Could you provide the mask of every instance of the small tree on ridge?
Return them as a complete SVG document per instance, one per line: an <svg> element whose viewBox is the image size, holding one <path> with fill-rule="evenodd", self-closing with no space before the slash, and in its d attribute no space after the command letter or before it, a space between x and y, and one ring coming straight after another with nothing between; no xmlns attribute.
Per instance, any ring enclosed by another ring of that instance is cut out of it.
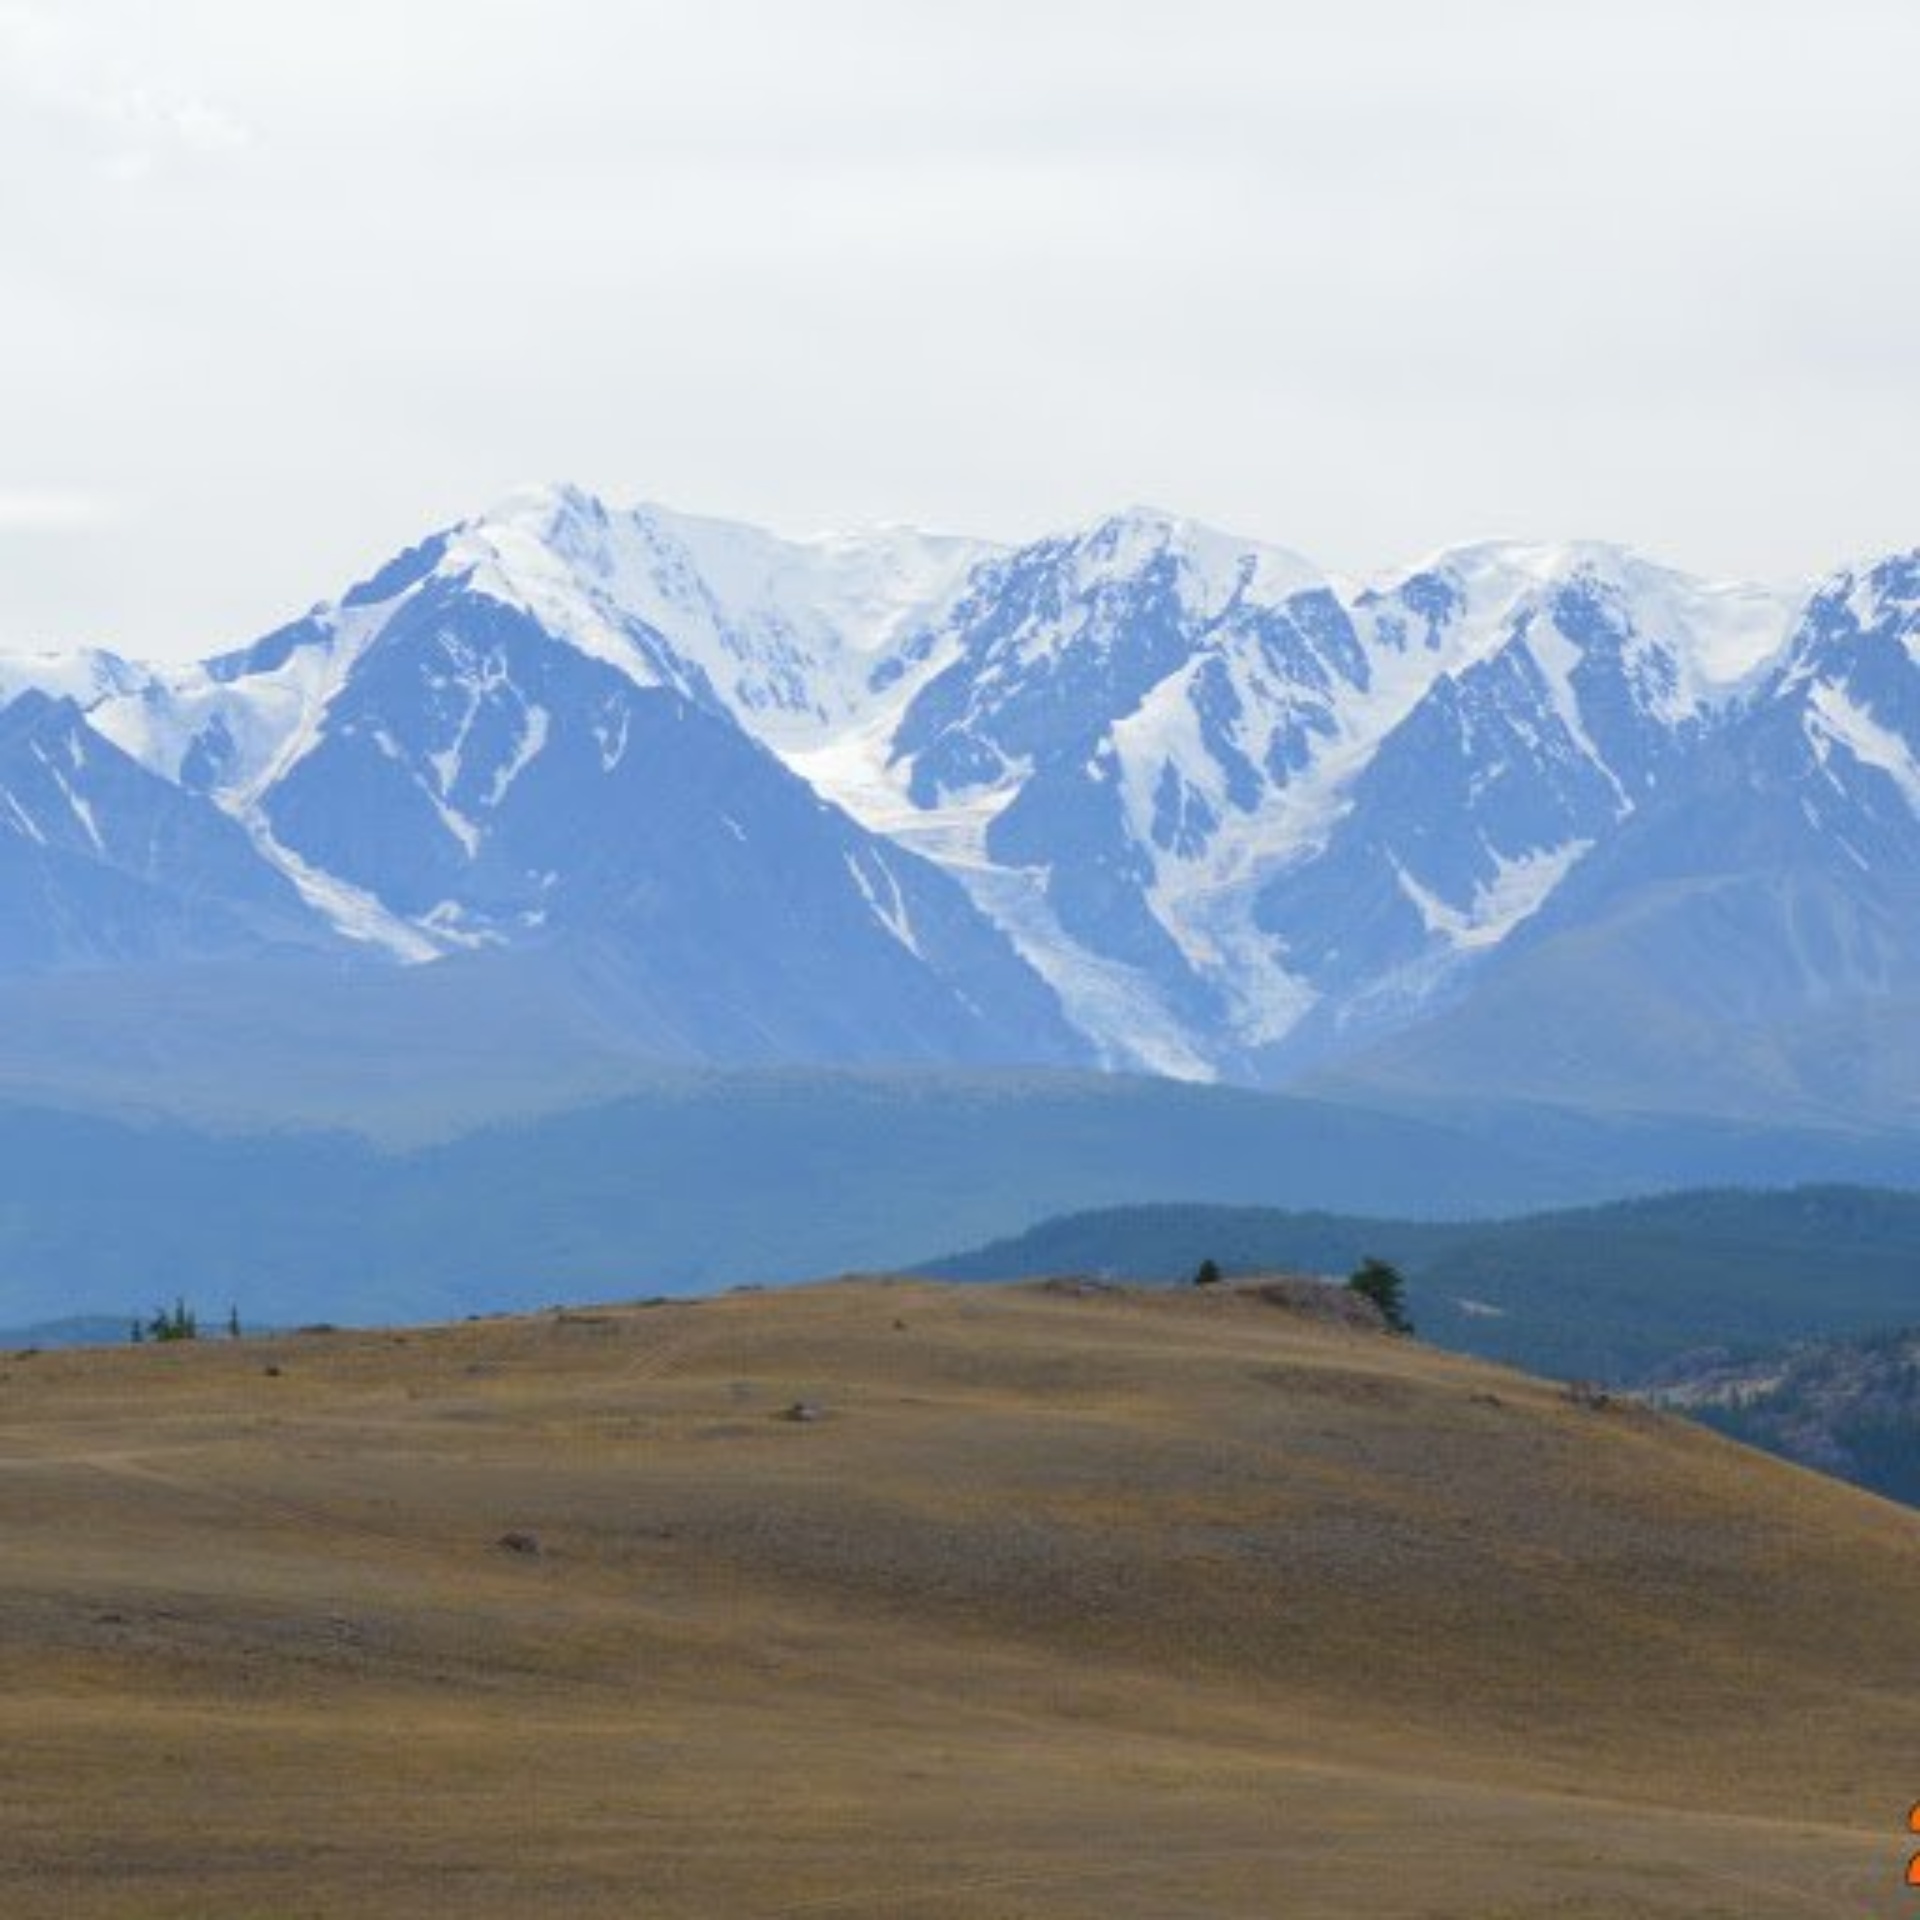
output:
<svg viewBox="0 0 1920 1920"><path fill-rule="evenodd" d="M1415 1329L1405 1310L1405 1281L1398 1269L1391 1264L1368 1255L1346 1282L1349 1289L1371 1301L1380 1313L1387 1331L1399 1334L1411 1334Z"/></svg>

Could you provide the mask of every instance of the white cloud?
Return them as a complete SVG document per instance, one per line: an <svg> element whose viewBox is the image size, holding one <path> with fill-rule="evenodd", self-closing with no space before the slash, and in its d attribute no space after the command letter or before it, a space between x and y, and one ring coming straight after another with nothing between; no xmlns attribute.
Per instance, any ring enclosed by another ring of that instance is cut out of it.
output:
<svg viewBox="0 0 1920 1920"><path fill-rule="evenodd" d="M550 476L798 526L889 516L1017 535L1136 497L1160 499L1360 571L1486 531L1623 537L1709 570L1783 574L1917 538L1909 435L1920 401L1920 129L1906 96L1920 61L1920 10L1903 0L1616 0L1604 9L1512 0L1100 0L405 0L0 2L0 216L9 239L0 378L9 465L136 508L99 526L84 569L12 537L0 585L0 642L21 626L178 650L241 639L520 479Z"/></svg>
<svg viewBox="0 0 1920 1920"><path fill-rule="evenodd" d="M0 531L51 532L95 528L114 518L112 503L89 493L63 488L0 486Z"/></svg>
<svg viewBox="0 0 1920 1920"><path fill-rule="evenodd" d="M90 138L97 170L113 179L145 178L166 154L211 155L231 152L247 144L248 131L231 112L215 106L156 67L143 67L138 60L138 39L100 12L90 17L21 0L0 3L0 100L7 96L78 124Z"/></svg>

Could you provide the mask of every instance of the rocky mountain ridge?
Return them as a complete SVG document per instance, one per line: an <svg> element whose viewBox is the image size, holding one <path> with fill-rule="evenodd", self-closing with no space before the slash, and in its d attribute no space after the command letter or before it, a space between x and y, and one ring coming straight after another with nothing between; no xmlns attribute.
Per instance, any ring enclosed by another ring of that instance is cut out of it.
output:
<svg viewBox="0 0 1920 1920"><path fill-rule="evenodd" d="M527 493L396 558L335 600L243 650L184 667L140 667L111 657L0 657L11 747L0 742L0 893L37 901L5 966L47 968L291 945L374 963L561 946L617 955L628 1001L693 1057L1074 1062L1261 1083L1345 1071L1418 1099L1477 1078L1499 1095L1525 1060L1551 1076L1550 1032L1592 1019L1604 1055L1618 979L1706 1035L1730 1013L1771 1036L1903 1024L1920 921L1920 558L1901 555L1800 590L1704 583L1606 545L1464 547L1371 586L1335 581L1298 556L1144 508L1013 549L901 530L805 541L554 488ZM96 779L154 830L95 843ZM1820 1106L1817 1039L1782 1068ZM98 897L137 884L150 915ZM65 749L25 735L66 727Z"/></svg>

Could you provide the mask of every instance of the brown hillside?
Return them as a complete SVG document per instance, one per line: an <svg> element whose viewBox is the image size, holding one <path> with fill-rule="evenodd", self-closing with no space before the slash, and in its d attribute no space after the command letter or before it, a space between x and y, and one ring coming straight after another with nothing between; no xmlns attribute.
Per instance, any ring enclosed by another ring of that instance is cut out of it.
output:
<svg viewBox="0 0 1920 1920"><path fill-rule="evenodd" d="M1920 1518L1640 1409L1578 1407L1552 1387L1224 1289L1159 1296L870 1282L424 1330L0 1359L0 1916L190 1917L485 1916L1259 1917L1907 1915L1905 1810L1920 1794Z"/></svg>

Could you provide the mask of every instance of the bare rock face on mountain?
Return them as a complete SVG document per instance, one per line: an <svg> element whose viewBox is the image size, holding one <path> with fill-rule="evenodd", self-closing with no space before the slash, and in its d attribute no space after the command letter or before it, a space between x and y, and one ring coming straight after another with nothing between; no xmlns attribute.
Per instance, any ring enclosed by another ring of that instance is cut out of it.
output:
<svg viewBox="0 0 1920 1920"><path fill-rule="evenodd" d="M1682 1409L1741 1440L1911 1505L1920 1505L1920 1330L1908 1327L1848 1338L1804 1342L1785 1349L1742 1357L1708 1351L1685 1356L1660 1372L1649 1395L1657 1403Z"/></svg>

